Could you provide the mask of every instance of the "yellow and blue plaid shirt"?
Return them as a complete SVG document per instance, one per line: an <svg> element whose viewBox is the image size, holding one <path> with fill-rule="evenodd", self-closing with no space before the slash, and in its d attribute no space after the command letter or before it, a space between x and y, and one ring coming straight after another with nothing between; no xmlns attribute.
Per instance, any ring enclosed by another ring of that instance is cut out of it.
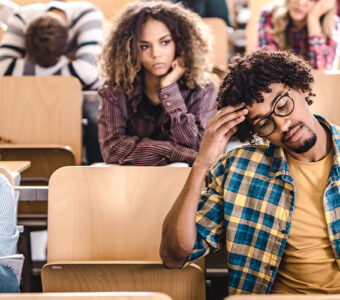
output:
<svg viewBox="0 0 340 300"><path fill-rule="evenodd" d="M296 198L293 179L290 175L285 155L283 149L267 142L261 141L254 145L246 145L235 149L225 154L210 171L209 175L212 181L202 193L196 217L197 231L197 239L193 250L187 260L191 261L218 250L226 244L227 254L228 278L228 294L255 293L269 293L278 270L288 237ZM328 182L324 194L323 203L329 237L337 263L340 269L340 136L340 128L330 124L324 118L317 116L318 120L327 126L331 133L333 141L334 163L331 169Z"/></svg>

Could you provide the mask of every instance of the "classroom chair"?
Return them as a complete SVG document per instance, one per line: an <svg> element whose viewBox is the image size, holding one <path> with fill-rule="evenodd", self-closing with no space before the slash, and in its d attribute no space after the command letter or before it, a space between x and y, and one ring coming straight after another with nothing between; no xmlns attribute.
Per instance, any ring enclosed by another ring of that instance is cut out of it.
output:
<svg viewBox="0 0 340 300"><path fill-rule="evenodd" d="M268 5L279 1L281 0L248 0L248 7L250 10L250 18L246 26L246 53L249 53L256 49L257 42L258 38L257 29L258 31L258 24L260 15L263 8Z"/></svg>
<svg viewBox="0 0 340 300"><path fill-rule="evenodd" d="M160 261L159 252L162 224L167 213L181 190L190 171L189 167L155 167L111 166L109 167L65 167L58 170L52 175L49 185L48 220L48 252L47 263L43 268L41 276L44 292L124 291L149 291L166 293L176 300L205 299L205 288L204 273L200 267L193 264L182 270L170 270L165 268Z"/></svg>
<svg viewBox="0 0 340 300"><path fill-rule="evenodd" d="M108 292L104 293L29 293L7 294L0 294L0 300L4 299L15 300L33 300L37 299L46 300L98 300L96 299L103 300L171 300L170 296L160 293L149 293L127 292Z"/></svg>
<svg viewBox="0 0 340 300"><path fill-rule="evenodd" d="M313 113L319 114L327 118L331 122L335 124L340 126L340 113L339 115L340 107L339 97L340 91L340 71L329 71L313 70L312 72L314 79L313 92L317 95L311 99L313 99L313 104L311 105L311 109Z"/></svg>

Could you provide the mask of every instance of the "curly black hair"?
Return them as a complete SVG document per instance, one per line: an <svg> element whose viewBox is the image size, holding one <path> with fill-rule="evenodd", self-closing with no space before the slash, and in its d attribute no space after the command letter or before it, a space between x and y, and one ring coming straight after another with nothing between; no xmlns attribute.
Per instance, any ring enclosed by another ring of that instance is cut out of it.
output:
<svg viewBox="0 0 340 300"><path fill-rule="evenodd" d="M314 95L312 92L312 84L314 81L309 64L304 59L297 56L292 51L273 51L267 48L263 48L242 57L240 56L235 56L229 65L229 69L220 86L217 101L218 109L228 106L235 106L243 102L250 107L255 101L259 103L264 101L261 92L270 93L269 85L273 83L281 83L294 89L298 89L304 92L308 91L309 95L305 99L310 106L313 101L309 98ZM241 141L248 141L252 142L254 139L254 133L250 124L246 120L238 125L238 130L236 134Z"/></svg>

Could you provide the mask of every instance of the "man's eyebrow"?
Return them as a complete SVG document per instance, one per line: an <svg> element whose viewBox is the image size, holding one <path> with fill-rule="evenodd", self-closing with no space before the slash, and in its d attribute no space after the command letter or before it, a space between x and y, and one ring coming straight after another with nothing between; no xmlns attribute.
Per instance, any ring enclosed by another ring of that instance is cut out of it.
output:
<svg viewBox="0 0 340 300"><path fill-rule="evenodd" d="M284 91L279 91L275 96L273 100L271 102L271 107L272 107L277 99L284 94ZM254 123L255 120L260 118L264 117L263 115L259 114L255 115L251 120L248 120L252 123Z"/></svg>
<svg viewBox="0 0 340 300"><path fill-rule="evenodd" d="M167 34L158 39L161 40L162 40L168 37L172 37L171 36L170 34ZM151 43L148 41L141 40L138 42L143 43Z"/></svg>

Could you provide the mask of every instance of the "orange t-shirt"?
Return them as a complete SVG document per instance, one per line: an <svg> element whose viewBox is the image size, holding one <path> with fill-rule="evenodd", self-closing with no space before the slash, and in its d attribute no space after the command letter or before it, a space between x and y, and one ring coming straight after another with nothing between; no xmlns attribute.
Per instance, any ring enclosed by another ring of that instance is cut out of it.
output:
<svg viewBox="0 0 340 300"><path fill-rule="evenodd" d="M322 160L315 162L306 162L298 161L289 156L287 158L289 169L295 184L296 198L295 206L289 235L280 266L271 293L340 293L340 270L336 263L334 253L332 249L327 231L327 226L324 212L323 201L323 197L331 167L333 163L333 151L329 151L331 152Z"/></svg>

